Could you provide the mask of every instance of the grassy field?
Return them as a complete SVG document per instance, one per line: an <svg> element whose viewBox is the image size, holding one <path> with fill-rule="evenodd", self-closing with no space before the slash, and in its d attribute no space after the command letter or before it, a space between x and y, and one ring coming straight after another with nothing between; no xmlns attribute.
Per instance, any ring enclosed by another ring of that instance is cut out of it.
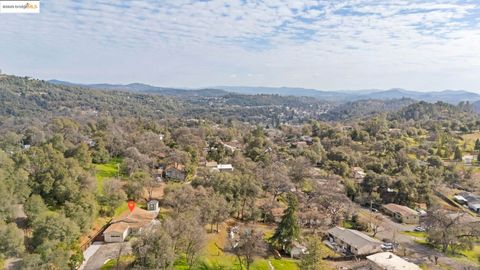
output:
<svg viewBox="0 0 480 270"><path fill-rule="evenodd" d="M227 225L221 225L219 234L209 234L207 243L202 253L200 260L200 269L240 269L237 258L232 254L224 252L221 248L227 246ZM299 268L297 263L298 261L286 258L278 259L278 260L272 257L268 258L262 258L258 257L254 262L251 267L252 270L269 270L269 261L276 270L298 270ZM263 231L266 236L272 233L271 228L265 225L257 224L256 229ZM185 265L179 265L175 268L184 270Z"/></svg>
<svg viewBox="0 0 480 270"><path fill-rule="evenodd" d="M119 169L118 171L119 166L122 161L120 158L112 158L108 163L104 164L98 164L95 166L96 172L95 177L96 175L97 185L97 191L98 195L103 193L103 183L106 179L113 178L119 176Z"/></svg>
<svg viewBox="0 0 480 270"><path fill-rule="evenodd" d="M127 269L128 266L134 261L134 257L131 255L124 255L126 256L121 256L120 259L119 268L122 269ZM101 270L105 270L116 269L117 263L116 265L116 260L112 259L110 259L99 269Z"/></svg>
<svg viewBox="0 0 480 270"><path fill-rule="evenodd" d="M418 238L426 238L426 233L424 232L408 231L402 231L404 232L400 232L403 234L412 236Z"/></svg>
<svg viewBox="0 0 480 270"><path fill-rule="evenodd" d="M97 182L97 194L103 194L103 184L105 180L118 177L123 177L119 172L119 167L122 161L120 158L112 158L108 163L104 164L96 164L96 171L95 175ZM124 202L117 208L115 210L114 216L118 216L125 211L127 211L128 207L127 202Z"/></svg>
<svg viewBox="0 0 480 270"><path fill-rule="evenodd" d="M480 245L476 245L472 250L464 251L461 252L462 255L466 257L466 259L470 260L470 261L478 263L480 266Z"/></svg>
<svg viewBox="0 0 480 270"><path fill-rule="evenodd" d="M477 243L473 248L472 250L461 250L457 251L454 255L450 250L445 254L449 257L454 258L460 261L461 262L467 262L474 263L480 265L480 244ZM401 232L404 234L410 235L418 238L415 241L416 243L427 246L431 248L435 248L439 251L441 250L437 247L433 247L427 242L425 233L423 232Z"/></svg>

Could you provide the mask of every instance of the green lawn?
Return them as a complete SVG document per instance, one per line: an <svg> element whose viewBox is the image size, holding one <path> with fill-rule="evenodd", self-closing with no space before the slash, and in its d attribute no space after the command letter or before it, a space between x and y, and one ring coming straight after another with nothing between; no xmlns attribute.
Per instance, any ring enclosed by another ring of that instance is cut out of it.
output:
<svg viewBox="0 0 480 270"><path fill-rule="evenodd" d="M232 255L225 255L225 254L216 258L208 257L201 257L199 262L194 269L202 270L205 269L233 269L240 269L237 258ZM275 270L299 270L298 266L297 261L291 259L287 259L283 258L278 260L274 258L262 259L259 258L254 261L250 269L255 270L270 270L269 266L268 261L270 261ZM189 269L185 261L181 260L176 263L175 268L177 270L184 270Z"/></svg>
<svg viewBox="0 0 480 270"><path fill-rule="evenodd" d="M480 245L476 245L472 250L468 251L463 251L462 254L468 258L470 260L475 262L479 262L480 264Z"/></svg>
<svg viewBox="0 0 480 270"><path fill-rule="evenodd" d="M472 250L460 250L455 252L457 253L453 254L450 250L445 254L449 257L457 259L460 261L467 261L475 263L480 265L480 244L477 243L473 248ZM425 237L417 237L419 238L415 240L416 243L427 246L431 248L438 249L436 250L441 251L438 247L434 247L430 245L427 241ZM411 235L412 232L401 232L406 234Z"/></svg>
<svg viewBox="0 0 480 270"><path fill-rule="evenodd" d="M122 158L112 158L108 163L104 164L96 164L95 169L95 175L97 182L97 194L102 195L103 193L103 184L105 180L118 177L123 177L119 172L119 167L122 162ZM115 210L114 217L119 215L128 209L127 201L118 206Z"/></svg>
<svg viewBox="0 0 480 270"><path fill-rule="evenodd" d="M95 167L96 171L97 189L98 194L102 194L103 192L103 183L105 179L113 178L118 176L119 174L118 168L122 161L120 158L112 158L108 163L104 164L97 164Z"/></svg>
<svg viewBox="0 0 480 270"><path fill-rule="evenodd" d="M424 232L408 231L404 231L400 233L407 235L408 235L419 238L426 238L426 233Z"/></svg>
<svg viewBox="0 0 480 270"><path fill-rule="evenodd" d="M349 229L353 229L354 225L350 220L343 220L342 225L343 228Z"/></svg>
<svg viewBox="0 0 480 270"><path fill-rule="evenodd" d="M464 259L468 260L468 261L476 263L480 265L480 245L476 244L472 250L466 250L460 251L460 254L458 254L454 255L455 258Z"/></svg>
<svg viewBox="0 0 480 270"><path fill-rule="evenodd" d="M211 235L205 247L199 260L200 261L196 269L229 269L233 270L240 269L237 258L232 254L224 252L216 246L224 246L227 237L224 229L221 233L217 234ZM261 258L257 258L251 266L251 270L269 270L268 260L269 260L276 270L298 270L299 268L296 260L292 260L287 258L283 258L279 260L272 257L267 259ZM176 265L176 270L183 270L188 268L184 261L179 261Z"/></svg>
<svg viewBox="0 0 480 270"><path fill-rule="evenodd" d="M124 269L134 261L134 257L131 255L125 255L120 257L120 261L119 265L121 266L120 269ZM102 270L106 270L115 269L116 267L116 260L114 259L110 259L99 269Z"/></svg>

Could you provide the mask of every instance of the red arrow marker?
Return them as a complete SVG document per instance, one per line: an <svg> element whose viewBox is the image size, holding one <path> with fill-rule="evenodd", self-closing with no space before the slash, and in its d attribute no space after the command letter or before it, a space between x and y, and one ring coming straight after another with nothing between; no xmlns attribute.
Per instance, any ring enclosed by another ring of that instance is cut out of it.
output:
<svg viewBox="0 0 480 270"><path fill-rule="evenodd" d="M132 200L131 199L128 203L128 207L130 210L131 213L134 209L136 205L136 203Z"/></svg>

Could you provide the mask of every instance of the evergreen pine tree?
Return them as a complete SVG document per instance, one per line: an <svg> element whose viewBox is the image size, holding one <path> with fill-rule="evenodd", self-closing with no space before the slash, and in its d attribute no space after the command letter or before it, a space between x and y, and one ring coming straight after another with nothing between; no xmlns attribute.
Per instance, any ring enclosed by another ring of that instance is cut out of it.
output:
<svg viewBox="0 0 480 270"><path fill-rule="evenodd" d="M275 233L270 239L271 242L274 248L285 251L286 252L290 252L294 241L299 237L300 230L296 216L296 212L298 204L296 197L292 194L288 194L287 197L288 203L288 207L285 211L281 221L276 229Z"/></svg>
<svg viewBox="0 0 480 270"><path fill-rule="evenodd" d="M443 157L449 159L451 156L452 155L450 147L446 147L444 153L443 152Z"/></svg>
<svg viewBox="0 0 480 270"><path fill-rule="evenodd" d="M475 144L474 150L475 149L476 150L480 150L480 139L476 139Z"/></svg>
<svg viewBox="0 0 480 270"><path fill-rule="evenodd" d="M457 146L455 149L454 158L454 160L459 161L463 160L462 159L462 153L460 147Z"/></svg>

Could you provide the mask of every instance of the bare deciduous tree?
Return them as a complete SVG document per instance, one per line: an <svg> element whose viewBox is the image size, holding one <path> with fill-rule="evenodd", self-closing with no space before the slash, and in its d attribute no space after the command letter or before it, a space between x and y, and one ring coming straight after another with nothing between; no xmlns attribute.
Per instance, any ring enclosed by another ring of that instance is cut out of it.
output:
<svg viewBox="0 0 480 270"><path fill-rule="evenodd" d="M237 258L241 269L243 269L243 265L245 265L246 269L249 270L254 260L254 256L261 256L265 251L266 247L265 243L263 239L263 233L256 231L252 229L243 229L237 236L230 239L230 245L231 251Z"/></svg>

